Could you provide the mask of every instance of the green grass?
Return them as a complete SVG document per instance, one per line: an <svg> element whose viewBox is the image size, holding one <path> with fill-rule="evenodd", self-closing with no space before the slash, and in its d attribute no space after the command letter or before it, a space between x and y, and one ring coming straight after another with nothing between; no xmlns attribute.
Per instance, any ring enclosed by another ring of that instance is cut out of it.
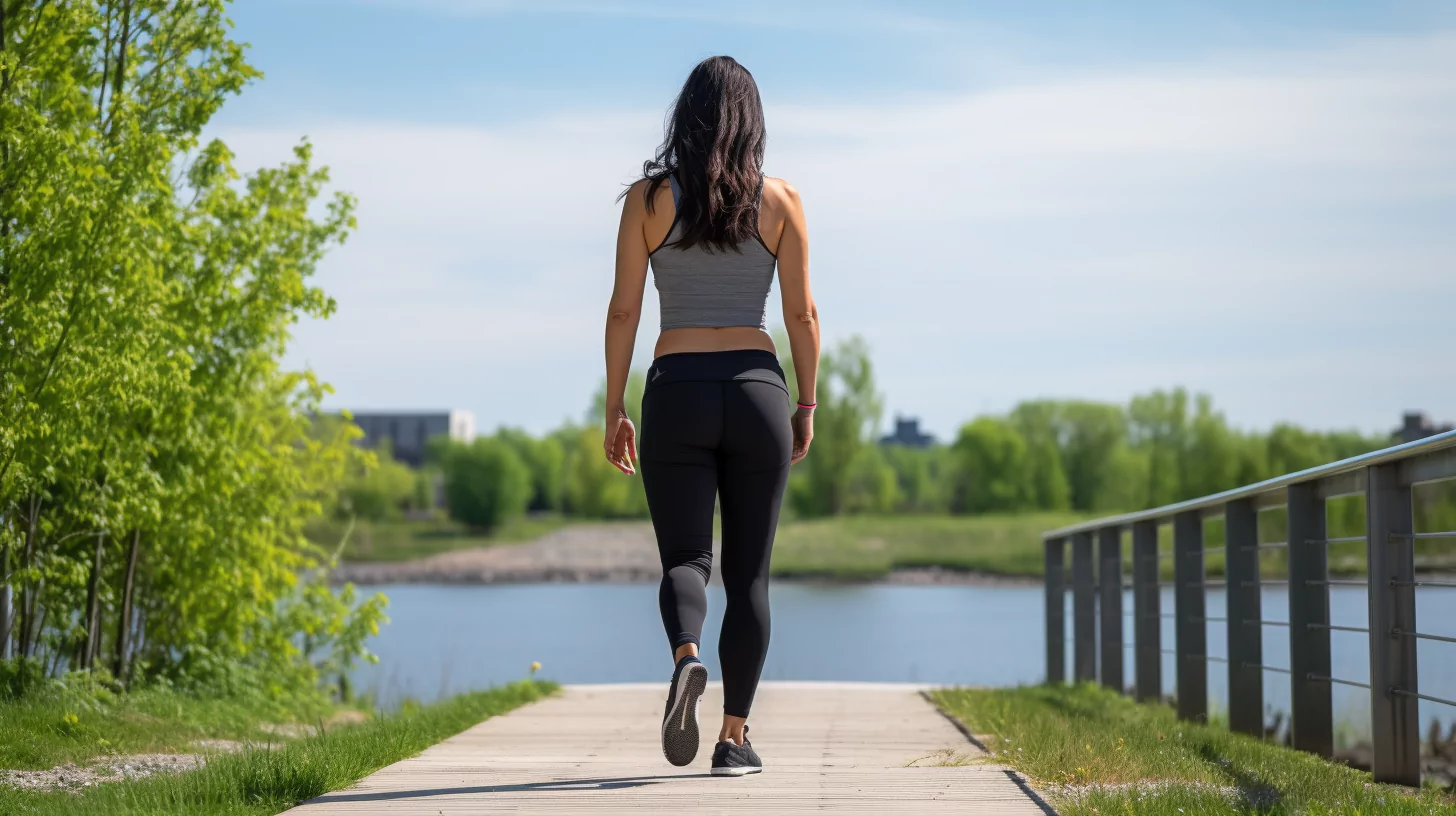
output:
<svg viewBox="0 0 1456 816"><path fill-rule="evenodd" d="M1086 685L1078 687L1030 687L994 690L952 689L934 693L936 702L976 734L995 734L987 740L995 762L1015 767L1049 795L1058 811L1066 816L1089 814L1166 814L1237 813L1297 814L1456 814L1456 797L1432 790L1419 791L1372 783L1370 775L1277 745L1230 732L1221 727L1180 722L1168 706L1139 704L1105 689Z"/></svg>
<svg viewBox="0 0 1456 816"><path fill-rule="evenodd" d="M0 769L48 769L64 763L85 764L88 760L110 754L188 752L199 739L268 740L271 735L264 728L270 724L318 724L332 716L337 708L321 695L299 697L283 701L266 699L260 694L208 697L159 686L123 694L114 693L88 675L77 673L47 684L19 698L0 701Z"/></svg>
<svg viewBox="0 0 1456 816"><path fill-rule="evenodd" d="M345 562L398 562L461 549L527 541L538 538L568 523L564 517L555 514L519 518L508 522L489 534L474 532L453 521L445 520L368 522L360 521L354 525L341 557ZM312 541L330 551L336 547L348 526L346 522L331 520L318 520L308 525L307 534Z"/></svg>
<svg viewBox="0 0 1456 816"><path fill-rule="evenodd" d="M523 681L482 692L467 694L428 706L412 706L360 725L337 728L313 737L211 758L202 769L182 774L153 776L141 780L99 784L79 793L36 793L0 786L0 812L9 816L67 814L78 816L161 814L209 815L275 814L298 803L348 785L379 768L408 757L488 717L502 714L555 691L554 683Z"/></svg>
<svg viewBox="0 0 1456 816"><path fill-rule="evenodd" d="M1032 513L1021 515L974 516L850 516L791 522L781 525L775 539L772 570L778 576L821 576L839 579L872 579L897 569L933 566L1005 576L1040 577L1043 567L1042 533L1078 521L1082 517L1071 513Z"/></svg>

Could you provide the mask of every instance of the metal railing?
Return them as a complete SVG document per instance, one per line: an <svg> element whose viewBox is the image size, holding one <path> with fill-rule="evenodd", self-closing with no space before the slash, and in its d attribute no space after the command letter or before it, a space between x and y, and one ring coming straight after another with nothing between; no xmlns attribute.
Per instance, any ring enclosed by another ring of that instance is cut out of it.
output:
<svg viewBox="0 0 1456 816"><path fill-rule="evenodd" d="M1456 588L1456 581L1416 580L1414 548L1419 539L1456 539L1456 532L1415 532L1412 487L1456 477L1456 435L1453 431L1206 497L1066 527L1044 534L1048 681L1065 682L1066 547L1070 542L1074 677L1124 691L1124 618L1133 620L1134 688L1138 700L1160 700L1162 683L1161 621L1172 619L1175 633L1174 665L1177 713L1186 720L1207 720L1207 674L1209 665L1227 663L1230 729L1263 737L1263 685L1265 672L1288 676L1291 687L1290 737L1293 747L1329 757L1334 753L1332 685L1370 689L1374 776L1376 781L1420 785L1419 700L1454 706L1456 702L1421 693L1417 680L1417 643L1424 640L1456 644L1455 638L1417 631L1415 595L1418 588ZM1330 632L1375 632L1369 639L1369 684L1331 676ZM1260 579L1260 553L1272 549L1288 550L1288 618L1263 620L1260 588L1272 582ZM1326 535L1326 500L1364 493L1367 529L1363 536L1332 538ZM1330 623L1330 586L1368 585L1368 627L1335 626ZM1367 581L1333 580L1328 573L1328 544L1365 541ZM1271 626L1288 627L1290 647L1288 667L1263 664L1262 631ZM1258 512L1285 507L1288 531L1284 543L1259 543ZM1227 627L1228 656L1216 658L1205 653L1209 622ZM1227 588L1227 615L1210 618L1205 611L1206 588L1217 583ZM1172 558L1174 614L1161 612L1160 565ZM1207 517L1224 519L1226 547L1204 548L1203 523ZM1226 581L1211 582L1205 579L1204 556L1215 550L1225 554ZM1122 535L1130 529L1132 587L1123 586ZM1158 527L1169 522L1173 529L1173 552L1158 552ZM1131 588L1134 609L1123 613L1123 591Z"/></svg>

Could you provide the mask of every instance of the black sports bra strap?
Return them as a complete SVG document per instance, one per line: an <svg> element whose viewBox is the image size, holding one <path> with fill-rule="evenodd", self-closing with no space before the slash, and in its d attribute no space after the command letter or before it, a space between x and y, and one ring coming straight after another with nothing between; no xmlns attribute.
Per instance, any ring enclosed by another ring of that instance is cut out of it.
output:
<svg viewBox="0 0 1456 816"><path fill-rule="evenodd" d="M673 198L675 212L680 211L681 189L675 175L669 175L668 179Z"/></svg>

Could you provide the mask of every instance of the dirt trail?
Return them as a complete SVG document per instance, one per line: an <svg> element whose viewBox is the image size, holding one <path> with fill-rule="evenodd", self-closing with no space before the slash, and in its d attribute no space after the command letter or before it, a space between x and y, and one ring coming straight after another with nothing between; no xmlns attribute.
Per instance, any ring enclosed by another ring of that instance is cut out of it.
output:
<svg viewBox="0 0 1456 816"><path fill-rule="evenodd" d="M509 583L657 582L662 577L652 526L646 522L613 523L568 525L529 543L483 547L460 550L405 562L385 563L345 563L335 570L332 577L335 582L347 581L362 585L402 583L464 584Z"/></svg>

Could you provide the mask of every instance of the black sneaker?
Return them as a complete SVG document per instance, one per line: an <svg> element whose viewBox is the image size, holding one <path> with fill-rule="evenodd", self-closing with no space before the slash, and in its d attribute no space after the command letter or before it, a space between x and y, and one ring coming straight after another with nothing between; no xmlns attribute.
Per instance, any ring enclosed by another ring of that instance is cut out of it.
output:
<svg viewBox="0 0 1456 816"><path fill-rule="evenodd" d="M728 741L718 742L712 760L711 775L738 776L762 772L762 761L752 747L747 737L748 729L745 725L744 741L741 746Z"/></svg>
<svg viewBox="0 0 1456 816"><path fill-rule="evenodd" d="M662 727L662 746L665 757L673 766L685 766L692 762L698 750L700 741L698 717L699 701L707 686L707 669L696 657L686 656L678 663L673 676L666 705Z"/></svg>

